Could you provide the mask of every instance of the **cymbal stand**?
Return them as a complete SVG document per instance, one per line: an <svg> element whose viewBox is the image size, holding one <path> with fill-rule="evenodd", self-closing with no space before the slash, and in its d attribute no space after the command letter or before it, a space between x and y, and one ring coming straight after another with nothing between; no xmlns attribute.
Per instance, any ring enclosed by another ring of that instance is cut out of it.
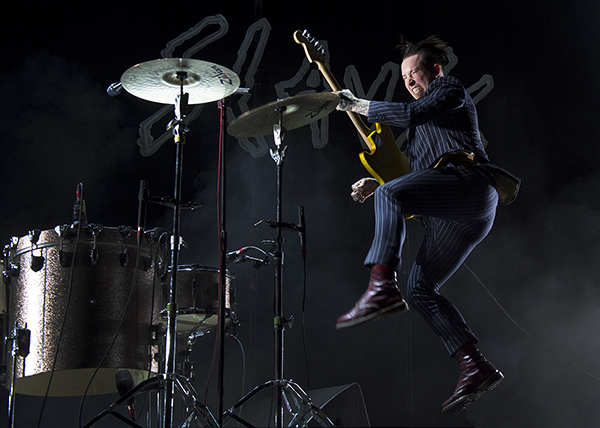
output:
<svg viewBox="0 0 600 428"><path fill-rule="evenodd" d="M275 341L275 358L274 379L256 387L225 412L226 415L248 427L253 426L233 413L236 410L257 393L267 388L275 388L276 400L276 409L274 420L275 428L282 428L284 423L284 400L286 408L291 409L291 404L285 395L284 390L288 391L292 396L295 406L299 409L289 426L296 426L312 417L326 427L334 427L333 424L320 408L314 405L306 394L298 385L291 381L283 379L284 359L284 333L285 325L293 321L293 318L287 319L283 316L283 296L282 289L283 253L282 249L283 241L282 232L283 228L297 230L297 226L282 222L282 186L283 166L285 159L287 147L284 143L286 132L283 122L283 117L286 107L275 108L279 113L279 123L273 125L273 132L276 150L271 149L270 153L277 166L277 189L276 222L277 236L274 242L274 251L269 255L274 261L274 319ZM267 222L272 226L272 222Z"/></svg>
<svg viewBox="0 0 600 428"><path fill-rule="evenodd" d="M177 76L181 83L181 90L175 100L175 118L168 124L168 129L172 130L176 147L175 176L175 185L173 199L166 198L148 198L152 201L164 202L173 206L173 232L171 238L171 272L169 292L169 302L166 307L167 321L165 347L165 361L164 372L139 384L106 409L83 428L89 428L106 416L111 415L133 427L141 427L136 423L128 420L116 411L118 406L134 395L154 389L158 390L160 403L160 392L164 393L161 409L159 405L161 428L171 428L173 424L173 416L175 404L175 394L176 388L184 398L186 408L191 409L184 422L180 426L188 427L192 421L210 428L219 428L218 423L208 408L198 399L198 395L189 380L182 376L175 373L176 363L177 316L178 310L177 299L177 274L179 263L179 253L183 242L180 236L180 216L182 207L189 205L181 203L183 147L187 130L185 126L185 116L188 105L189 94L183 92L183 83L187 76L187 72L177 72Z"/></svg>
<svg viewBox="0 0 600 428"><path fill-rule="evenodd" d="M282 237L282 182L283 166L287 150L287 146L284 145L286 130L283 126L283 113L286 108L279 108L280 117L279 124L273 127L274 138L277 149L275 152L271 149L270 153L277 166L277 198L276 221L277 236L275 243L275 259L274 278L275 282L274 293L274 307L275 353L275 368L274 375L276 380L283 380L284 356L284 331L286 321L283 316L282 270L283 266ZM282 388L279 384L276 388L277 394L277 412L275 415L275 425L277 428L281 427L283 422Z"/></svg>
<svg viewBox="0 0 600 428"><path fill-rule="evenodd" d="M225 319L226 307L226 295L227 273L226 267L227 257L226 199L227 155L227 133L225 132L227 120L228 101L226 97L217 102L220 109L220 121L221 125L220 130L219 146L220 160L219 168L220 172L218 179L218 196L217 201L219 208L219 230L220 234L219 239L219 270L218 303L217 338L218 344L217 348L218 360L217 408L218 414L218 425L222 426L224 410L224 377L226 325Z"/></svg>
<svg viewBox="0 0 600 428"><path fill-rule="evenodd" d="M173 233L171 244L171 278L169 294L170 301L167 307L167 325L165 349L165 375L166 381L162 415L162 428L171 428L173 419L174 400L175 388L177 387L187 400L194 403L193 410L183 425L187 427L189 421L199 419L209 427L218 425L211 412L197 399L197 395L189 381L182 384L175 372L176 366L176 342L177 334L176 330L178 309L177 300L177 274L179 263L179 255L182 243L182 239L180 235L181 193L183 169L183 146L187 130L185 124L185 117L188 105L189 94L184 93L184 82L188 75L186 71L181 71L176 74L181 83L180 92L176 99L175 108L175 119L169 124L168 129L172 129L176 146L175 184L174 193Z"/></svg>
<svg viewBox="0 0 600 428"><path fill-rule="evenodd" d="M167 306L167 326L165 348L165 366L166 382L162 416L163 428L170 428L172 423L174 402L175 384L170 374L175 374L176 360L176 345L177 299L177 274L179 263L179 255L181 246L180 227L181 201L183 146L185 142L185 115L187 110L189 95L183 92L183 83L188 74L184 72L178 72L177 76L181 82L181 89L175 104L175 118L169 125L173 132L176 150L174 201L173 226L173 234L171 238L171 273L169 293L169 302Z"/></svg>

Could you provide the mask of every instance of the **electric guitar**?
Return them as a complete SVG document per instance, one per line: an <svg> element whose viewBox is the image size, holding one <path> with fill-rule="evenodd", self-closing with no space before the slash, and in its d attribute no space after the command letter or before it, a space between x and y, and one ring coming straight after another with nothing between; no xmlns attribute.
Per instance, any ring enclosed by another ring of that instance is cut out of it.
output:
<svg viewBox="0 0 600 428"><path fill-rule="evenodd" d="M395 138L389 126L381 124L376 124L376 130L372 131L357 113L347 111L348 115L366 144L369 150L359 153L360 160L369 173L381 184L385 183L409 172L409 164L408 159L399 149L396 143ZM294 38L297 43L303 46L308 59L312 63L316 63L320 71L334 92L343 90L326 65L325 49L305 30L304 32L298 31L294 32ZM382 143L378 148L373 139L375 133L379 134Z"/></svg>

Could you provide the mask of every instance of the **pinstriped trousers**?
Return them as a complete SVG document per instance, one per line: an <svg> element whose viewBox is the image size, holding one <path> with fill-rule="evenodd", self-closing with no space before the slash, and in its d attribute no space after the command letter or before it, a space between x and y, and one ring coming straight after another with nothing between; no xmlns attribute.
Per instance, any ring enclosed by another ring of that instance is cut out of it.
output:
<svg viewBox="0 0 600 428"><path fill-rule="evenodd" d="M425 236L409 276L407 286L407 298L409 305L421 314L441 340L451 356L464 344L477 339L454 304L439 294L439 289L460 266L476 245L484 239L491 229L495 216L498 196L491 178L475 167L449 165L438 169L426 169L409 173L378 187L374 195L375 217L375 233L373 242L365 260L365 265L382 264L400 271L401 253L406 231L404 214L413 214L426 217Z"/></svg>

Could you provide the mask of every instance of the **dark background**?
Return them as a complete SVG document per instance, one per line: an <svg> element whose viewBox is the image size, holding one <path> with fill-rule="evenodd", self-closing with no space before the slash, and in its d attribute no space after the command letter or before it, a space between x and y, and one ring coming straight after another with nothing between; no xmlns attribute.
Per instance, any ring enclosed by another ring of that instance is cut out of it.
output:
<svg viewBox="0 0 600 428"><path fill-rule="evenodd" d="M489 158L523 178L522 190L515 204L499 207L494 230L465 262L490 292L463 266L446 285L442 292L457 304L479 337L481 350L506 374L504 383L464 413L443 416L439 408L455 387L459 371L427 325L413 312L337 333L335 319L351 307L367 285L368 273L361 263L372 238L372 201L359 206L349 196L351 183L366 175L358 159L360 143L346 115L337 112L328 117L328 142L322 149L313 145L309 126L288 132L284 180L283 221L297 222L296 206L305 206L308 244L305 325L310 371L304 356L301 332L303 272L297 233L286 232L284 279L285 312L297 321L285 334L285 377L313 390L359 382L372 426L595 427L600 419L598 368L600 305L598 263L600 252L599 192L598 57L600 6L597 2L518 1L402 2L279 2L241 1L210 5L206 2L168 3L148 2L3 5L0 32L3 45L0 87L1 206L0 241L70 222L76 184L83 182L89 220L109 226L136 225L139 181L146 178L153 196L173 194L175 145L170 140L146 157L137 144L139 124L162 107L126 93L111 99L105 89L134 64L159 58L167 43L208 17L222 14L229 24L228 32L192 57L233 68L248 27L263 17L271 27L253 85L244 77L254 53L248 55L240 73L241 87L252 86L249 109L277 100L276 84L291 79L304 63L304 51L292 40L293 31L306 28L329 47L331 70L344 87L344 70L352 64L358 69L365 94L387 61L401 63L394 48L401 36L416 42L434 33L449 42L459 61L450 73L470 87L486 74L493 77L494 89L478 103L481 130L487 141ZM225 407L230 406L254 386L273 378L273 268L255 269L248 263L235 265L240 339L247 357L244 373L240 348L234 340L226 342ZM204 105L200 117L191 123L184 151L183 199L204 205L201 209L182 214L182 234L189 248L181 254L181 263L218 266L216 191L219 114L216 102ZM227 140L227 225L229 250L274 238L274 231L265 225L253 226L259 219L275 219L275 165L266 151L251 153L232 137ZM79 398L49 398L42 422L43 427L76 427ZM214 346L214 334L197 340L193 354L197 389L204 394ZM16 427L36 426L41 401L38 397L17 396ZM90 397L85 404L84 423L116 399L116 395ZM171 213L166 207L150 206L147 225L171 228ZM418 248L421 226L411 221L405 257L408 266ZM174 50L174 58L216 29L209 27ZM207 406L216 412L216 371L209 387ZM327 88L307 86L305 78L287 94ZM395 100L408 100L402 85L396 86ZM236 96L230 98L234 116L242 113ZM171 116L152 129L156 139ZM263 140L273 147L271 136Z"/></svg>

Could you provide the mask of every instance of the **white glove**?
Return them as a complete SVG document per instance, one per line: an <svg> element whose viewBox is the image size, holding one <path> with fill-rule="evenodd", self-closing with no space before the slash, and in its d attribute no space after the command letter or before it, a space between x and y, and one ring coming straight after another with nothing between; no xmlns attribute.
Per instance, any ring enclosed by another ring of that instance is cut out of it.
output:
<svg viewBox="0 0 600 428"><path fill-rule="evenodd" d="M340 102L337 107L337 110L344 111L352 111L352 109L359 100L349 89L345 89L340 91L336 92L340 97Z"/></svg>

